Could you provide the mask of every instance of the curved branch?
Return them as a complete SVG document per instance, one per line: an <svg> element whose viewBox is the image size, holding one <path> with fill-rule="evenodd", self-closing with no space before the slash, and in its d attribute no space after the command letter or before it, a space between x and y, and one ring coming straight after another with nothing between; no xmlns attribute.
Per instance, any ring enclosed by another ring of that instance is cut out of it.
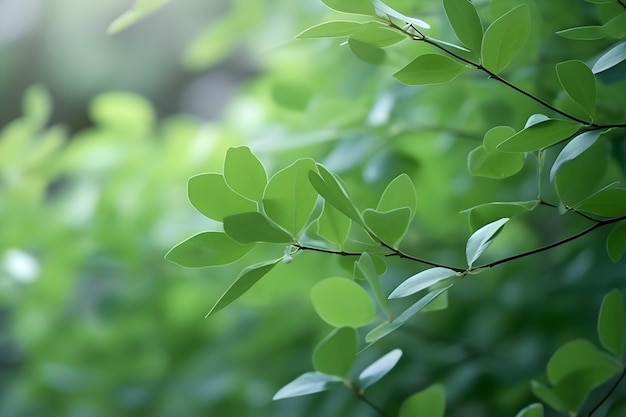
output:
<svg viewBox="0 0 626 417"><path fill-rule="evenodd" d="M609 389L605 394L598 402L586 415L586 417L591 417L610 396L615 390L626 375L626 367L623 367L621 372L618 378Z"/></svg>
<svg viewBox="0 0 626 417"><path fill-rule="evenodd" d="M352 390L357 398L361 401L368 405L370 407L383 417L389 417L389 415L383 410L372 402L356 387L355 386Z"/></svg>

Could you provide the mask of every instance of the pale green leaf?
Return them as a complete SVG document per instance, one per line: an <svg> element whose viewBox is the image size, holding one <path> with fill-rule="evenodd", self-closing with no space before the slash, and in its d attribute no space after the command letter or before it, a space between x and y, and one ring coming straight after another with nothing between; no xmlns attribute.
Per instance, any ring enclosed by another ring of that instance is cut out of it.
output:
<svg viewBox="0 0 626 417"><path fill-rule="evenodd" d="M516 132L512 127L506 126L497 126L490 129L484 136L483 141L483 145L487 153L497 152L497 146L501 143L515 134Z"/></svg>
<svg viewBox="0 0 626 417"><path fill-rule="evenodd" d="M355 329L351 327L341 327L334 330L316 346L313 355L313 363L316 370L326 374L335 375L347 378L353 366L357 352L357 333Z"/></svg>
<svg viewBox="0 0 626 417"><path fill-rule="evenodd" d="M402 356L402 351L399 349L394 349L368 366L368 367L361 372L358 378L359 385L362 390L372 385L381 379L393 369Z"/></svg>
<svg viewBox="0 0 626 417"><path fill-rule="evenodd" d="M484 67L496 74L500 73L524 47L529 36L531 27L530 16L528 5L522 4L511 10L499 18L490 25L485 32L482 43L482 62Z"/></svg>
<svg viewBox="0 0 626 417"><path fill-rule="evenodd" d="M394 209L389 211L383 212L371 209L366 209L363 213L363 218L367 227L372 231L375 236L383 242L395 247L404 236L408 229L411 218L411 211L407 206L402 208Z"/></svg>
<svg viewBox="0 0 626 417"><path fill-rule="evenodd" d="M517 417L543 417L544 415L544 409L542 404L540 403L534 403L530 405L521 410L516 416Z"/></svg>
<svg viewBox="0 0 626 417"><path fill-rule="evenodd" d="M620 361L622 357L624 348L624 338L626 330L626 314L624 306L624 300L622 294L619 290L615 289L604 296L599 315L597 327L600 341L603 347L610 352Z"/></svg>
<svg viewBox="0 0 626 417"><path fill-rule="evenodd" d="M273 269L280 260L278 259L259 263L249 266L242 271L233 283L218 300L206 316L207 317L215 313L224 308L240 297L246 292L263 277Z"/></svg>
<svg viewBox="0 0 626 417"><path fill-rule="evenodd" d="M133 133L144 133L150 129L156 117L152 105L144 98L138 95L132 93L111 91L99 95L92 100L89 107L89 113L91 117L96 123L109 129Z"/></svg>
<svg viewBox="0 0 626 417"><path fill-rule="evenodd" d="M496 151L488 152L484 146L479 146L472 151L468 156L468 169L471 175L489 178L500 179L509 177L516 174L523 168L525 161L525 156L521 153L511 153Z"/></svg>
<svg viewBox="0 0 626 417"><path fill-rule="evenodd" d="M524 129L526 129L541 122L543 122L551 119L547 116L543 114L532 114L527 120L525 124Z"/></svg>
<svg viewBox="0 0 626 417"><path fill-rule="evenodd" d="M265 190L263 197L263 207L267 216L294 236L298 235L305 225L311 214L317 200L317 193L308 179L308 172L315 168L315 162L311 159L300 159L272 176Z"/></svg>
<svg viewBox="0 0 626 417"><path fill-rule="evenodd" d="M310 294L313 305L318 315L326 322L335 327L360 327L368 324L376 319L375 307L366 291L359 285L352 280L344 278L334 277L325 279L313 286Z"/></svg>
<svg viewBox="0 0 626 417"><path fill-rule="evenodd" d="M321 1L330 8L340 12L355 14L368 15L375 16L375 10L370 0L352 0L348 1L344 0L323 0Z"/></svg>
<svg viewBox="0 0 626 417"><path fill-rule="evenodd" d="M596 74L600 73L609 69L620 63L626 59L626 42L621 42L623 43L618 44L602 55L596 62L592 68L592 72Z"/></svg>
<svg viewBox="0 0 626 417"><path fill-rule="evenodd" d="M425 389L408 397L402 404L399 413L398 417L417 417L421 416L436 417L443 417L445 412L445 390L442 384L435 384L437 385L432 385Z"/></svg>
<svg viewBox="0 0 626 417"><path fill-rule="evenodd" d="M272 243L292 243L293 239L291 235L282 229L262 214L257 212L248 212L225 217L223 221L224 225L224 230L228 236L241 243L265 242Z"/></svg>
<svg viewBox="0 0 626 417"><path fill-rule="evenodd" d="M623 221L618 224L610 233L607 239L607 251L610 257L613 262L618 262L621 258L626 250L626 222Z"/></svg>
<svg viewBox="0 0 626 417"><path fill-rule="evenodd" d="M404 40L408 37L402 33L392 29L378 22L367 22L362 24L360 28L351 34L350 39L373 45L379 47L384 47L392 45Z"/></svg>
<svg viewBox="0 0 626 417"><path fill-rule="evenodd" d="M426 29L430 29L430 25L423 20L412 17L407 16L390 7L381 1L379 0L371 0L374 6L377 14L394 18L399 20L405 23L409 24Z"/></svg>
<svg viewBox="0 0 626 417"><path fill-rule="evenodd" d="M23 103L23 112L25 117L30 123L33 129L36 130L43 128L49 120L52 110L52 100L48 91L44 86L37 84L29 87L24 94Z"/></svg>
<svg viewBox="0 0 626 417"><path fill-rule="evenodd" d="M235 214L256 211L256 204L234 192L225 182L223 175L214 173L195 175L188 180L188 197L192 205L202 214L209 218L219 221L223 221L224 217Z"/></svg>
<svg viewBox="0 0 626 417"><path fill-rule="evenodd" d="M115 34L133 25L169 2L169 0L136 0L132 8L117 18L108 26L107 31L110 34Z"/></svg>
<svg viewBox="0 0 626 417"><path fill-rule="evenodd" d="M340 37L347 36L361 28L361 23L350 21L331 21L316 25L307 29L295 37L304 39L309 38L317 38Z"/></svg>
<svg viewBox="0 0 626 417"><path fill-rule="evenodd" d="M417 206L417 197L414 184L413 183L407 174L403 173L390 182L384 191L375 210L382 212L404 207L408 207L412 212L411 219L415 213Z"/></svg>
<svg viewBox="0 0 626 417"><path fill-rule="evenodd" d="M582 107L589 116L594 116L596 105L596 80L594 75L584 62L576 60L561 62L556 65L557 74L559 81L566 92L571 99Z"/></svg>
<svg viewBox="0 0 626 417"><path fill-rule="evenodd" d="M349 234L352 220L344 215L332 205L325 201L324 202L322 213L317 221L317 234L323 238L342 247Z"/></svg>
<svg viewBox="0 0 626 417"><path fill-rule="evenodd" d="M455 60L439 54L425 54L417 57L403 68L393 75L399 81L408 85L421 85L443 83L449 82L465 71L469 70L469 67Z"/></svg>
<svg viewBox="0 0 626 417"><path fill-rule="evenodd" d="M438 267L425 270L412 276L400 284L389 296L389 299L405 297L413 294L440 282L445 279L452 277L457 276L457 272L448 268Z"/></svg>
<svg viewBox="0 0 626 417"><path fill-rule="evenodd" d="M279 81L271 85L271 94L272 98L277 105L290 110L299 111L305 111L313 95L312 89L307 85L301 82L285 81Z"/></svg>
<svg viewBox="0 0 626 417"><path fill-rule="evenodd" d="M522 130L503 142L497 146L498 150L506 152L529 152L545 148L556 144L574 135L582 126L580 123L567 120L555 119L548 119L535 124Z"/></svg>
<svg viewBox="0 0 626 417"><path fill-rule="evenodd" d="M224 178L229 187L242 196L254 201L260 201L263 197L264 190L267 183L267 177L266 172L262 164L259 160L251 151L248 147L242 146L241 147L229 148L226 154L224 165Z"/></svg>
<svg viewBox="0 0 626 417"><path fill-rule="evenodd" d="M492 243L504 226L509 220L509 218L502 218L486 225L479 229L471 235L467 242L466 249L466 256L469 267L472 267L473 264Z"/></svg>
<svg viewBox="0 0 626 417"><path fill-rule="evenodd" d="M539 200L531 200L527 201L507 202L494 202L482 204L463 211L469 213L469 223L472 230L476 230L485 225L501 218L510 218L523 213L533 210L539 204Z"/></svg>
<svg viewBox="0 0 626 417"><path fill-rule="evenodd" d="M597 130L585 132L577 136L569 142L562 150L557 157L550 171L550 177L551 181L554 181L555 176L563 164L576 158L596 143L597 140L603 132Z"/></svg>
<svg viewBox="0 0 626 417"><path fill-rule="evenodd" d="M273 400L277 400L301 396L307 395L324 391L342 385L342 378L332 375L325 374L320 372L309 372L302 375L283 387L273 396Z"/></svg>
<svg viewBox="0 0 626 417"><path fill-rule="evenodd" d="M253 245L243 245L233 240L224 233L220 232L202 232L191 237L180 243L165 254L165 259L182 266L195 268L200 267L229 264L241 258L245 255L252 249Z"/></svg>
<svg viewBox="0 0 626 417"><path fill-rule="evenodd" d="M381 48L375 45L350 38L348 41L348 45L353 54L358 58L363 61L369 64L376 65L381 65L386 57L386 52Z"/></svg>
<svg viewBox="0 0 626 417"><path fill-rule="evenodd" d="M480 54L481 46L483 35L483 28L478 14L473 4L467 0L443 0L443 3L447 17L453 29L459 40L468 47L473 52Z"/></svg>

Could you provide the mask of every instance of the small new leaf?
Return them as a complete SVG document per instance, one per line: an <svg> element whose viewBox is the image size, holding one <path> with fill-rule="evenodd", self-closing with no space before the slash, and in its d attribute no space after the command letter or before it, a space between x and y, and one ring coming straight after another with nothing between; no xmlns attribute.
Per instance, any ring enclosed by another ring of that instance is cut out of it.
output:
<svg viewBox="0 0 626 417"><path fill-rule="evenodd" d="M431 268L414 275L403 282L390 294L389 299L405 297L413 294L431 286L443 280L457 275L456 271L447 268L438 267L434 268Z"/></svg>
<svg viewBox="0 0 626 417"><path fill-rule="evenodd" d="M280 389L273 397L273 400L277 400L301 396L307 395L324 391L335 387L341 385L342 381L340 377L319 372L309 372L300 376Z"/></svg>
<svg viewBox="0 0 626 417"><path fill-rule="evenodd" d="M466 249L466 256L469 267L472 267L473 264L492 243L504 226L509 220L509 218L502 218L484 226L471 235L467 242Z"/></svg>
<svg viewBox="0 0 626 417"><path fill-rule="evenodd" d="M554 181L555 176L561 166L569 161L574 159L591 147L597 140L603 132L597 130L585 132L577 136L568 143L558 155L550 171L550 180Z"/></svg>
<svg viewBox="0 0 626 417"><path fill-rule="evenodd" d="M403 352L399 349L394 349L368 366L368 367L361 372L358 378L360 388L363 390L377 382L393 369L401 357Z"/></svg>

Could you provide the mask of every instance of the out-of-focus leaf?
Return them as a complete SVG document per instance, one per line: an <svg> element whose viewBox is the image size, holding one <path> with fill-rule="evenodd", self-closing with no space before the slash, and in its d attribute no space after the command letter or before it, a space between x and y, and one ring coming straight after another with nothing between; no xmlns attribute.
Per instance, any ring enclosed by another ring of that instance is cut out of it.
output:
<svg viewBox="0 0 626 417"><path fill-rule="evenodd" d="M467 242L466 249L466 256L469 268L470 267L492 243L504 226L510 219L508 218L502 218L484 226L471 235Z"/></svg>
<svg viewBox="0 0 626 417"><path fill-rule="evenodd" d="M394 349L368 366L368 367L361 372L358 378L359 384L362 390L372 385L381 379L393 369L401 357L403 352L399 349Z"/></svg>
<svg viewBox="0 0 626 417"><path fill-rule="evenodd" d="M202 232L191 237L180 243L170 250L165 256L167 260L186 267L193 267L193 268L228 264L237 260L244 256L252 249L253 245L243 245L233 240L224 233L220 232Z"/></svg>
<svg viewBox="0 0 626 417"><path fill-rule="evenodd" d="M534 209L539 204L539 200L532 200L528 201L508 202L495 202L482 204L463 211L469 213L469 222L472 230L476 230L481 227L498 219L506 217L510 218Z"/></svg>
<svg viewBox="0 0 626 417"><path fill-rule="evenodd" d="M381 48L375 45L357 40L357 39L350 38L348 41L348 45L353 54L358 58L363 61L369 64L376 65L381 65L386 57L386 52Z"/></svg>
<svg viewBox="0 0 626 417"><path fill-rule="evenodd" d="M292 243L293 239L291 235L271 221L267 217L257 211L226 216L223 221L224 225L224 230L228 236L241 243L265 242L272 243Z"/></svg>
<svg viewBox="0 0 626 417"><path fill-rule="evenodd" d="M594 75L584 62L576 60L571 61L561 62L556 65L557 76L562 86L571 99L582 107L589 116L594 116L596 105L596 81Z"/></svg>
<svg viewBox="0 0 626 417"><path fill-rule="evenodd" d="M327 323L335 327L360 327L370 323L376 319L375 308L367 292L359 285L352 280L344 278L335 277L324 279L312 287L310 295L314 307L319 316Z"/></svg>
<svg viewBox="0 0 626 417"><path fill-rule="evenodd" d="M446 268L436 267L434 268L430 268L412 276L400 284L389 296L389 299L405 297L413 294L431 286L443 280L457 275L456 271Z"/></svg>
<svg viewBox="0 0 626 417"><path fill-rule="evenodd" d="M313 26L307 29L295 37L304 39L309 38L317 38L340 37L349 35L361 28L361 23L350 21L330 21Z"/></svg>
<svg viewBox="0 0 626 417"><path fill-rule="evenodd" d="M544 415L544 409L542 404L540 403L534 403L530 405L521 410L516 416L517 417L543 417Z"/></svg>
<svg viewBox="0 0 626 417"><path fill-rule="evenodd" d="M420 85L446 83L452 80L462 73L470 69L468 66L464 65L459 62L445 56L437 54L425 54L417 57L403 68L393 75L399 81L408 85Z"/></svg>
<svg viewBox="0 0 626 417"><path fill-rule="evenodd" d="M556 392L552 389L537 381L533 380L531 383L531 389L534 395L544 402L557 411L564 413L568 411L567 405L561 400Z"/></svg>
<svg viewBox="0 0 626 417"><path fill-rule="evenodd" d="M354 363L357 351L357 334L355 329L351 327L341 327L334 330L316 346L313 355L313 363L316 370L323 373L347 378L351 370Z"/></svg>
<svg viewBox="0 0 626 417"><path fill-rule="evenodd" d="M411 211L411 219L413 216L417 207L417 196L415 190L415 186L407 174L403 173L390 182L384 191L378 203L376 210L382 212L388 211L404 207L408 207Z"/></svg>
<svg viewBox="0 0 626 417"><path fill-rule="evenodd" d="M188 180L188 197L192 205L202 214L212 219L219 221L223 221L224 217L235 214L256 211L256 204L234 192L226 183L223 175L215 173L208 173L194 176Z"/></svg>
<svg viewBox="0 0 626 417"><path fill-rule="evenodd" d="M468 156L468 169L471 175L489 178L500 179L509 177L517 173L523 168L525 161L525 156L521 153L511 153L496 151L488 152L484 146L479 146L472 151Z"/></svg>
<svg viewBox="0 0 626 417"><path fill-rule="evenodd" d="M276 104L286 109L297 111L305 111L313 95L313 91L309 86L301 82L283 81L278 81L271 86L271 93L272 97Z"/></svg>
<svg viewBox="0 0 626 417"><path fill-rule="evenodd" d="M602 303L597 324L599 338L602 346L610 352L620 361L622 357L624 348L624 338L626 330L626 314L624 306L624 300L622 294L619 290L615 289L605 295Z"/></svg>
<svg viewBox="0 0 626 417"><path fill-rule="evenodd" d="M272 270L281 259L278 259L259 263L249 266L242 271L233 283L219 299L206 316L206 318L224 308L240 297L246 292L264 276Z"/></svg>
<svg viewBox="0 0 626 417"><path fill-rule="evenodd" d="M411 211L407 206L402 208L394 209L389 211L383 212L371 209L366 209L363 213L363 217L366 225L374 234L377 238L386 243L395 247L405 234L408 229L411 217Z"/></svg>
<svg viewBox="0 0 626 417"><path fill-rule="evenodd" d="M405 23L413 25L425 29L429 29L430 25L423 20L407 16L395 10L379 0L371 0L374 6L377 14L394 18L399 20Z"/></svg>
<svg viewBox="0 0 626 417"><path fill-rule="evenodd" d="M626 189L620 188L606 188L586 199L576 207L578 210L606 217L618 217L626 215Z"/></svg>
<svg viewBox="0 0 626 417"><path fill-rule="evenodd" d="M323 0L321 1L330 8L341 12L353 14L371 15L371 16L375 15L375 11L371 1L369 0L352 0L348 1L342 0Z"/></svg>
<svg viewBox="0 0 626 417"><path fill-rule="evenodd" d="M167 4L170 0L136 0L132 8L114 20L107 29L108 34L115 34L133 25L158 9Z"/></svg>
<svg viewBox="0 0 626 417"><path fill-rule="evenodd" d="M447 17L457 37L473 52L480 54L481 46L483 35L483 28L478 14L473 4L467 0L444 0L443 3Z"/></svg>
<svg viewBox="0 0 626 417"><path fill-rule="evenodd" d="M317 193L308 179L308 172L315 168L315 162L311 159L301 159L273 175L266 187L263 198L263 207L268 217L295 236L299 234L309 218L317 200Z"/></svg>
<svg viewBox="0 0 626 417"><path fill-rule="evenodd" d="M144 133L150 129L155 119L155 113L150 103L144 98L134 94L125 92L106 92L95 97L90 104L89 113L92 119L98 124L113 130L134 133Z"/></svg>
<svg viewBox="0 0 626 417"><path fill-rule="evenodd" d="M283 387L273 396L273 400L277 400L301 396L307 395L324 391L342 385L342 378L334 375L330 375L319 372L309 372L302 375Z"/></svg>
<svg viewBox="0 0 626 417"><path fill-rule="evenodd" d="M567 120L555 119L548 119L535 124L522 130L498 145L497 149L504 152L529 152L545 148L551 146L564 140L575 134L582 126L580 123Z"/></svg>
<svg viewBox="0 0 626 417"><path fill-rule="evenodd" d="M224 165L224 178L229 187L242 196L254 201L261 201L267 181L267 176L264 168L262 164L259 160L251 151L248 147L242 146L241 147L229 148L226 154Z"/></svg>
<svg viewBox="0 0 626 417"><path fill-rule="evenodd" d="M24 94L23 103L23 112L25 117L30 123L34 130L38 130L44 127L49 120L52 110L52 100L46 88L41 85L33 85L28 88Z"/></svg>
<svg viewBox="0 0 626 417"><path fill-rule="evenodd" d="M621 39L626 37L626 12L622 12L622 13L616 16L612 19L605 23L602 27L602 31L608 38L617 39Z"/></svg>
<svg viewBox="0 0 626 417"><path fill-rule="evenodd" d="M443 417L445 412L445 390L442 384L434 384L421 391L412 395L403 402L400 409L399 417L414 417L418 416L439 417Z"/></svg>
<svg viewBox="0 0 626 417"><path fill-rule="evenodd" d="M511 10L492 23L487 29L482 40L482 61L484 66L489 70L496 74L500 73L524 47L530 33L531 26L529 8L525 3Z"/></svg>
<svg viewBox="0 0 626 417"><path fill-rule="evenodd" d="M611 231L607 239L607 251L610 257L613 262L618 262L621 258L626 250L626 221L622 221Z"/></svg>
<svg viewBox="0 0 626 417"><path fill-rule="evenodd" d="M626 59L626 42L621 42L623 43L618 44L612 48L600 57L596 62L592 68L592 72L596 74L600 73L609 69L620 63Z"/></svg>

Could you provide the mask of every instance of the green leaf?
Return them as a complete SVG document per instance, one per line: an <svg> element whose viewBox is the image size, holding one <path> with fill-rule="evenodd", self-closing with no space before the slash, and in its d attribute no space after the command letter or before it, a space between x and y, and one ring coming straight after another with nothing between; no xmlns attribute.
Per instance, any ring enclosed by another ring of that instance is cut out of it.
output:
<svg viewBox="0 0 626 417"><path fill-rule="evenodd" d="M400 208L384 212L371 209L366 209L363 213L364 222L377 238L389 245L396 247L399 242L404 236L408 229L411 218L411 210L407 207Z"/></svg>
<svg viewBox="0 0 626 417"><path fill-rule="evenodd" d="M371 1L369 0L352 0L348 1L344 0L322 0L322 2L330 8L337 11L347 13L356 14L375 16L375 11Z"/></svg>
<svg viewBox="0 0 626 417"><path fill-rule="evenodd" d="M623 43L618 44L612 48L600 57L596 62L592 68L592 72L596 74L600 73L609 69L620 63L626 59L626 42L621 42Z"/></svg>
<svg viewBox="0 0 626 417"><path fill-rule="evenodd" d="M472 267L473 264L481 255L493 242L504 226L509 220L509 218L502 218L484 226L471 235L467 242L466 249L466 256L469 267Z"/></svg>
<svg viewBox="0 0 626 417"><path fill-rule="evenodd" d="M277 400L295 397L302 396L325 391L338 386L342 385L342 378L333 375L329 375L319 372L309 372L300 376L280 389L273 397L273 400Z"/></svg>
<svg viewBox="0 0 626 417"><path fill-rule="evenodd" d="M382 24L379 22L367 22L362 24L360 28L351 34L350 39L352 39L379 47L384 47L392 45L407 39L407 36Z"/></svg>
<svg viewBox="0 0 626 417"><path fill-rule="evenodd" d="M48 121L52 112L52 101L48 91L44 86L37 84L29 87L24 94L23 103L23 112L34 130L38 130L44 127Z"/></svg>
<svg viewBox="0 0 626 417"><path fill-rule="evenodd" d="M564 413L568 411L568 407L554 390L542 384L537 381L533 380L531 383L531 389L534 395L544 402L557 411Z"/></svg>
<svg viewBox="0 0 626 417"><path fill-rule="evenodd" d="M90 116L97 124L112 130L121 131L131 133L145 133L150 129L155 119L155 114L152 105L144 98L135 94L124 92L117 92L113 91L100 94L91 101L89 109Z"/></svg>
<svg viewBox="0 0 626 417"><path fill-rule="evenodd" d="M567 120L555 119L548 119L535 124L522 130L500 144L497 149L504 152L530 152L548 147L558 143L572 136L583 126L579 123Z"/></svg>
<svg viewBox="0 0 626 417"><path fill-rule="evenodd" d="M571 99L582 107L589 116L594 116L596 105L596 80L594 75L584 62L576 60L571 61L561 62L556 65L557 76L561 85Z"/></svg>
<svg viewBox="0 0 626 417"><path fill-rule="evenodd" d="M316 370L326 374L335 375L347 378L353 366L357 352L357 333L355 329L351 327L341 327L334 330L316 346L313 355L313 363Z"/></svg>
<svg viewBox="0 0 626 417"><path fill-rule="evenodd" d="M305 111L313 95L311 88L307 85L301 82L282 81L278 81L271 86L271 95L276 104L287 109L297 111Z"/></svg>
<svg viewBox="0 0 626 417"><path fill-rule="evenodd" d="M363 61L369 64L376 65L381 65L386 57L386 52L378 46L351 38L348 41L348 45L353 54L358 58Z"/></svg>
<svg viewBox="0 0 626 417"><path fill-rule="evenodd" d="M416 417L420 416L437 417L443 417L445 412L445 388L440 384L432 385L421 391L412 395L402 403L398 417Z"/></svg>
<svg viewBox="0 0 626 417"><path fill-rule="evenodd" d="M534 403L530 405L521 410L516 416L517 417L543 417L544 415L544 409L542 404L540 403Z"/></svg>
<svg viewBox="0 0 626 417"><path fill-rule="evenodd" d="M598 350L595 346L585 339L578 339L569 342L560 347L552 356L547 365L547 375L550 382L556 386L567 377L575 372L582 371L587 371L584 377L587 389L590 390L594 388L607 380L617 373L620 369L619 363L605 353Z"/></svg>
<svg viewBox="0 0 626 417"><path fill-rule="evenodd" d="M550 180L554 181L555 176L562 165L576 158L592 146L597 140L603 132L597 130L585 132L577 136L568 143L562 150L557 157L550 171Z"/></svg>
<svg viewBox="0 0 626 417"><path fill-rule="evenodd" d="M423 20L407 16L395 10L379 0L372 0L375 9L377 14L394 18L399 20L407 24L411 24L425 29L429 29L430 25Z"/></svg>
<svg viewBox="0 0 626 417"><path fill-rule="evenodd" d="M428 269L412 276L400 284L389 296L389 299L405 297L413 294L440 282L445 279L452 277L457 276L457 272L448 268L437 267Z"/></svg>
<svg viewBox="0 0 626 417"><path fill-rule="evenodd" d="M500 73L524 47L529 36L531 27L530 16L528 5L523 4L511 10L492 23L487 29L484 35L482 43L482 62L484 67L496 74Z"/></svg>
<svg viewBox="0 0 626 417"><path fill-rule="evenodd" d="M371 330L366 336L366 342L373 343L381 339L399 328L417 313L422 310L431 302L440 295L447 290L450 286L438 289L427 294L408 308L393 320L390 322L386 322Z"/></svg>
<svg viewBox="0 0 626 417"><path fill-rule="evenodd" d="M606 38L605 37L604 31L602 26L585 26L581 27L575 27L555 32L559 35L565 38L576 40L594 40Z"/></svg>
<svg viewBox="0 0 626 417"><path fill-rule="evenodd" d="M263 199L263 207L267 216L294 236L298 235L306 224L317 201L317 193L308 179L308 172L315 168L315 162L311 159L301 159L273 175L266 187Z"/></svg>
<svg viewBox="0 0 626 417"><path fill-rule="evenodd" d="M421 85L443 83L449 82L465 71L469 70L469 67L443 55L435 54L425 54L417 57L403 68L393 75L399 81L408 85Z"/></svg>
<svg viewBox="0 0 626 417"><path fill-rule="evenodd" d="M333 206L338 210L358 224L364 226L364 223L358 210L352 202L343 188L332 173L329 172L326 168L319 164L317 164L318 173L313 170L309 171L309 180L315 189L324 200Z"/></svg>
<svg viewBox="0 0 626 417"><path fill-rule="evenodd" d="M375 263L369 253L365 252L359 257L356 263L356 267L368 282L381 308L385 313L389 314L389 304L386 296L383 290Z"/></svg>
<svg viewBox="0 0 626 417"><path fill-rule="evenodd" d="M626 12L622 12L622 13L616 16L607 22L602 26L602 31L608 38L617 39L621 39L626 37Z"/></svg>
<svg viewBox="0 0 626 417"><path fill-rule="evenodd" d="M352 280L344 278L333 277L325 279L313 286L310 294L313 305L318 315L327 323L335 327L360 327L370 323L376 319L375 308L367 292L359 285Z"/></svg>
<svg viewBox="0 0 626 417"><path fill-rule="evenodd" d="M393 210L398 208L407 207L411 210L411 219L415 213L417 206L417 197L414 185L410 178L407 174L403 173L390 182L384 191L378 203L376 210L382 212Z"/></svg>
<svg viewBox="0 0 626 417"><path fill-rule="evenodd" d="M624 307L624 302L622 294L619 290L615 289L604 296L599 315L597 328L600 341L603 347L614 355L618 360L622 359L624 347L624 339L626 328L626 313Z"/></svg>
<svg viewBox="0 0 626 417"><path fill-rule="evenodd" d="M501 179L509 177L516 174L523 168L525 161L525 155L521 153L511 153L495 151L489 152L483 146L479 146L472 151L468 156L468 170L472 176L476 176L497 179Z"/></svg>
<svg viewBox="0 0 626 417"><path fill-rule="evenodd" d="M593 195L581 203L576 207L578 210L606 217L620 217L626 215L626 189L620 188L607 188Z"/></svg>
<svg viewBox="0 0 626 417"><path fill-rule="evenodd" d="M199 212L207 217L221 222L227 216L256 210L256 204L234 192L226 183L223 175L214 173L195 175L188 180L188 197L191 203Z"/></svg>
<svg viewBox="0 0 626 417"><path fill-rule="evenodd" d="M317 234L323 238L342 247L349 235L352 220L344 215L328 202L324 201L322 213L317 221Z"/></svg>
<svg viewBox="0 0 626 417"><path fill-rule="evenodd" d="M228 264L241 258L245 255L252 249L253 245L243 245L233 240L224 233L220 232L202 232L191 237L180 243L165 254L165 259L182 266L195 268L202 267Z"/></svg>
<svg viewBox="0 0 626 417"><path fill-rule="evenodd" d="M425 307L422 310L423 313L438 311L444 310L448 308L449 304L449 298L448 291L445 291L437 297Z"/></svg>
<svg viewBox="0 0 626 417"><path fill-rule="evenodd" d="M313 38L341 37L351 35L355 31L361 28L361 23L350 21L330 21L310 27L295 37L300 39Z"/></svg>
<svg viewBox="0 0 626 417"><path fill-rule="evenodd" d="M279 227L262 214L257 212L249 212L228 216L224 218L224 230L228 236L241 243L265 242L272 243L292 243L293 239L291 235Z"/></svg>
<svg viewBox="0 0 626 417"><path fill-rule="evenodd" d="M358 380L361 390L363 390L377 382L392 370L400 359L402 355L402 351L399 349L394 349L383 356L371 364L359 374Z"/></svg>
<svg viewBox="0 0 626 417"><path fill-rule="evenodd" d="M169 2L169 0L136 0L132 8L114 20L107 28L107 33L114 34L119 32L133 25Z"/></svg>
<svg viewBox="0 0 626 417"><path fill-rule="evenodd" d="M224 165L224 178L229 187L242 196L254 201L260 201L263 197L264 190L267 183L267 178L265 170L258 158L254 155L248 147L242 146L241 147L229 148L226 154Z"/></svg>
<svg viewBox="0 0 626 417"><path fill-rule="evenodd" d="M443 3L447 17L453 29L459 40L474 52L480 53L483 35L483 28L478 14L473 4L467 0L443 0Z"/></svg>
<svg viewBox="0 0 626 417"><path fill-rule="evenodd" d="M472 230L476 230L481 227L498 219L506 217L510 218L515 216L532 210L539 204L539 200L528 200L530 201L507 202L495 202L482 204L463 211L462 213L469 212L469 223Z"/></svg>
<svg viewBox="0 0 626 417"><path fill-rule="evenodd" d="M611 231L607 239L607 251L610 257L613 262L618 262L621 258L626 250L626 222L622 221Z"/></svg>
<svg viewBox="0 0 626 417"><path fill-rule="evenodd" d="M485 149L488 154L498 152L497 147L498 145L514 135L516 132L512 127L506 126L497 126L490 129L485 135L483 139L483 145Z"/></svg>
<svg viewBox="0 0 626 417"><path fill-rule="evenodd" d="M246 292L264 276L272 270L281 259L278 259L259 263L249 266L242 271L233 283L218 300L205 317L206 318L224 308L240 297Z"/></svg>

